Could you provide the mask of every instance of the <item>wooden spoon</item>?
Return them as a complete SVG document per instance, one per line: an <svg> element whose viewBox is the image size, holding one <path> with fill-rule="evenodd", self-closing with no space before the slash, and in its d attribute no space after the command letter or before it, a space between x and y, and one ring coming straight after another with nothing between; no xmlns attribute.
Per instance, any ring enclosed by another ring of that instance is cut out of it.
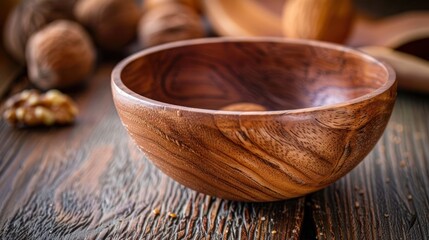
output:
<svg viewBox="0 0 429 240"><path fill-rule="evenodd" d="M419 12L409 12L389 17L379 20L372 20L360 15L360 17L356 19L355 27L348 41L347 45L352 46L382 46L396 49L407 43L418 39L429 38L429 11L423 11Z"/></svg>
<svg viewBox="0 0 429 240"><path fill-rule="evenodd" d="M218 34L225 36L283 36L282 29L282 7L287 0L274 0L270 1L254 0L203 0L204 9L209 20ZM429 11L420 11L418 12L409 12L377 20L367 18L361 14L357 14L353 29L346 44L353 47L368 46L383 46L393 48L398 48L408 43L424 38L429 38Z"/></svg>
<svg viewBox="0 0 429 240"><path fill-rule="evenodd" d="M284 0L273 0L269 1L251 0L203 0L203 7L207 17L217 33L223 36L282 36L281 19L281 11Z"/></svg>

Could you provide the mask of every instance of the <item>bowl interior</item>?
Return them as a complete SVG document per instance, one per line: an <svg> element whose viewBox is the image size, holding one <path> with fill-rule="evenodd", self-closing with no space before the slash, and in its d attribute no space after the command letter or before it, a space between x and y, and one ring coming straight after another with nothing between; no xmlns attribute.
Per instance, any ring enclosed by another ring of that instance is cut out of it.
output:
<svg viewBox="0 0 429 240"><path fill-rule="evenodd" d="M124 67L120 75L124 85L139 95L161 102L189 107L205 109L218 109L232 103L243 102L257 103L264 106L269 110L284 110L322 106L351 100L369 93L379 88L386 83L388 73L386 69L371 58L364 56L358 52L332 45L312 42L305 44L301 42L233 41L205 42L188 45L186 44L150 52L134 59Z"/></svg>

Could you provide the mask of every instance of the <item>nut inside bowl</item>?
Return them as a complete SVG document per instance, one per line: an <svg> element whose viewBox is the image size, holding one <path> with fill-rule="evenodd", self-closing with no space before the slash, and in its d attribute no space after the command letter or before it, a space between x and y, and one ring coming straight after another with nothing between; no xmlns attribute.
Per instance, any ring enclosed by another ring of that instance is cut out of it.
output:
<svg viewBox="0 0 429 240"><path fill-rule="evenodd" d="M112 74L112 88L115 105L122 121L130 135L145 154L157 167L177 181L195 190L211 195L228 199L247 201L273 201L301 196L325 187L349 172L371 151L383 132L391 115L396 96L396 85L395 74L391 69L368 55L342 46L312 41L264 37L260 38L223 38L190 40L163 45L142 51L124 60L116 66ZM265 107L268 111L227 111L218 109L239 102L255 103Z"/></svg>

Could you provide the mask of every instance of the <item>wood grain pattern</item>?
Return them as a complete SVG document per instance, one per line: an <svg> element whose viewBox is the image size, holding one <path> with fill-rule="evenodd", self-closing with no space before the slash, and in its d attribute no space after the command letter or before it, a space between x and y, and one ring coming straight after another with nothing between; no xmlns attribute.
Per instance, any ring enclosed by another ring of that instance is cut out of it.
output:
<svg viewBox="0 0 429 240"><path fill-rule="evenodd" d="M275 203L253 204L213 199L186 189L163 174L144 158L127 136L113 108L108 81L112 65L103 65L84 91L73 96L79 103L81 114L76 125L66 128L13 130L0 120L0 239L115 239L128 237L132 239L174 239L190 235L194 239L282 239L300 239L316 239L311 230L317 225L317 238L330 239L334 236L338 239L425 239L428 235L429 224L426 217L428 202L428 153L427 149L429 132L427 121L429 114L428 97L400 93L391 120L383 137L370 155L355 170L327 189L305 197L311 205L304 213L313 216L314 221L305 222L301 227L304 198ZM88 175L102 170L87 171L91 165L104 169L105 173L95 182L74 184L75 175L88 179ZM165 216L169 210L179 215L178 219L171 221ZM150 213L156 206L161 206L161 214L156 218ZM102 156L88 157L94 149L96 153L107 152ZM22 83L16 83L10 88L15 89ZM106 220L97 225L99 217ZM269 234L273 230L279 231L276 235ZM190 218L183 213L191 211ZM131 205L131 213L125 212ZM58 204L60 211L54 210ZM413 198L408 200L409 193ZM112 154L111 160L106 160Z"/></svg>
<svg viewBox="0 0 429 240"><path fill-rule="evenodd" d="M429 105L428 96L421 95L399 94L399 99L385 133L373 152L351 173L331 186L311 196L313 218L317 228L318 239L426 239L429 235L429 132L428 123Z"/></svg>
<svg viewBox="0 0 429 240"><path fill-rule="evenodd" d="M148 162L130 140L121 124L114 108L110 91L110 74L114 64L103 64L82 92L73 96L78 103L80 110L80 114L74 126L59 128L22 129L18 130L10 128L4 121L0 121L0 135L2 140L0 146L0 239L240 239L298 239L304 216L304 198L266 204L243 203L218 199L195 192L173 181ZM178 215L175 219L168 217L168 211ZM155 216L152 212L156 208L160 208L160 214Z"/></svg>
<svg viewBox="0 0 429 240"><path fill-rule="evenodd" d="M396 83L393 72L375 60L359 52L331 45L304 41L296 41L268 38L266 39L236 39L194 40L151 49L137 54L119 64L112 75L112 85L114 100L120 116L131 137L157 167L179 182L198 191L228 199L250 201L272 201L300 196L327 186L354 168L371 150L383 132L391 113L396 95ZM253 102L261 105L274 112L229 112L212 110L237 102Z"/></svg>

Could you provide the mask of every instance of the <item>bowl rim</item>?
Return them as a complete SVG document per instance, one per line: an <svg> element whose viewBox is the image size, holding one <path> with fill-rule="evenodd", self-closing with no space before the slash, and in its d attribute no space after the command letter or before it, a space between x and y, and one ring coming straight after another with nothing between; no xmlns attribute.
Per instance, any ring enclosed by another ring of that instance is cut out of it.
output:
<svg viewBox="0 0 429 240"><path fill-rule="evenodd" d="M397 83L396 75L392 67L384 62L377 59L362 51L338 44L320 41L303 39L295 39L280 37L218 37L214 38L205 38L186 40L163 44L142 50L127 57L118 63L114 68L111 74L111 81L112 89L144 105L159 108L176 110L217 115L276 115L311 112L326 110L344 107L360 103L371 99L382 94L390 89ZM337 103L318 106L293 109L258 111L232 111L198 108L172 104L148 98L137 93L123 84L121 76L122 72L127 65L140 58L154 53L171 49L188 46L217 43L223 43L225 42L241 42L245 43L250 42L260 42L283 43L306 45L350 53L356 55L369 62L373 62L383 68L387 73L387 80L383 85L371 92L358 97Z"/></svg>

